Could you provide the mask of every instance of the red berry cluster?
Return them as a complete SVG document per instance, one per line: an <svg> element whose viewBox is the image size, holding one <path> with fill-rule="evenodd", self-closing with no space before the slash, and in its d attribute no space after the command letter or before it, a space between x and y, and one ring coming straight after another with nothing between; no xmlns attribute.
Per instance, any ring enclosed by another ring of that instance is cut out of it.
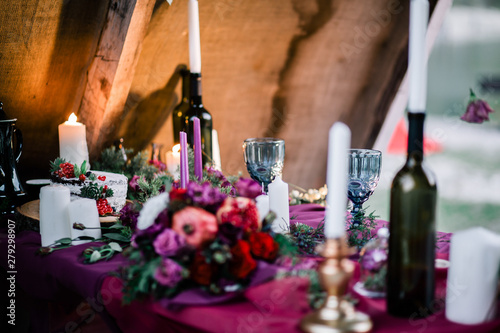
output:
<svg viewBox="0 0 500 333"><path fill-rule="evenodd" d="M55 172L56 175L61 178L63 177L70 178L74 178L75 176L74 171L74 167L71 163L67 162L63 163L62 163L59 165L60 169L56 171Z"/></svg>
<svg viewBox="0 0 500 333"><path fill-rule="evenodd" d="M113 211L112 207L109 205L107 199L103 199L101 198L96 201L98 211L99 215L103 216L109 213L112 213Z"/></svg>
<svg viewBox="0 0 500 333"><path fill-rule="evenodd" d="M106 180L106 176L98 176L97 179L101 181L105 181Z"/></svg>

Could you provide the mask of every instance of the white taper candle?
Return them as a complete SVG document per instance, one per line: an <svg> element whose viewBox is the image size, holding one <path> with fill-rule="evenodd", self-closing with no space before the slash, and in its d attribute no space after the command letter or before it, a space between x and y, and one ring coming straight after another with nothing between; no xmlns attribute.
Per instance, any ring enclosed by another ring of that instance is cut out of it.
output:
<svg viewBox="0 0 500 333"><path fill-rule="evenodd" d="M188 15L189 37L189 49L190 69L191 73L201 73L201 55L200 36L199 17L198 0L189 0L188 5Z"/></svg>
<svg viewBox="0 0 500 333"><path fill-rule="evenodd" d="M337 238L342 237L345 233L345 225L347 202L348 163L348 149L350 149L351 136L351 132L348 126L340 122L336 122L331 128L329 132L327 171L327 185L328 189L326 213L325 218L325 236L328 238Z"/></svg>
<svg viewBox="0 0 500 333"><path fill-rule="evenodd" d="M409 43L409 93L408 110L411 112L425 112L426 107L427 85L427 67L426 44L426 35L428 23L429 9L429 4L428 0L411 0L410 7Z"/></svg>

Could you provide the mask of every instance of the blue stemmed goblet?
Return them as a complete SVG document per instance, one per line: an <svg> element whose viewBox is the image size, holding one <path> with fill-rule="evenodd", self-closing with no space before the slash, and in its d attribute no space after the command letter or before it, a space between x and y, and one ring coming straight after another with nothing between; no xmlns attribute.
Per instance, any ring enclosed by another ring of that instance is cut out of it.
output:
<svg viewBox="0 0 500 333"><path fill-rule="evenodd" d="M349 156L349 169L348 192L348 197L354 205L351 211L353 227L359 226L362 222L364 217L361 213L362 206L372 194L377 185L380 178L381 160L381 152L376 150L366 149L350 149L348 154Z"/></svg>
<svg viewBox="0 0 500 333"><path fill-rule="evenodd" d="M275 138L254 138L246 139L243 144L244 158L247 169L252 179L262 184L264 193L268 193L268 185L274 180L276 176L281 176L284 162L285 152L285 144L284 140Z"/></svg>

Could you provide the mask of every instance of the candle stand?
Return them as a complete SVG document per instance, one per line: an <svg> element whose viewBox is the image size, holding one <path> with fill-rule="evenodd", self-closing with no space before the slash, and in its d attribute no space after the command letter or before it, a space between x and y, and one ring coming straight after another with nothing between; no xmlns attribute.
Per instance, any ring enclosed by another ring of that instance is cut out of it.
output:
<svg viewBox="0 0 500 333"><path fill-rule="evenodd" d="M313 333L368 332L372 329L373 324L369 316L364 313L355 310L354 306L343 298L350 278L351 278L355 265L346 258L350 253L348 246L344 237L327 240L318 252L326 259L319 265L319 276L322 286L327 293L327 297L325 303L322 308L312 313L305 316L302 320L300 326L303 331Z"/></svg>

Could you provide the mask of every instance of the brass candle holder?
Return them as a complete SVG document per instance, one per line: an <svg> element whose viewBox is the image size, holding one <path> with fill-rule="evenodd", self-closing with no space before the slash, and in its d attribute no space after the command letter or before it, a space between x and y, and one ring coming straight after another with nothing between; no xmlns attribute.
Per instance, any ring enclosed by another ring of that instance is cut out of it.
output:
<svg viewBox="0 0 500 333"><path fill-rule="evenodd" d="M367 314L355 310L354 306L343 298L354 269L354 264L346 258L351 253L344 238L326 239L326 241L318 252L326 259L319 265L319 276L320 282L323 288L327 293L327 297L325 303L322 308L312 313L305 316L302 320L300 326L303 331L313 333L368 332L372 329L373 323Z"/></svg>

